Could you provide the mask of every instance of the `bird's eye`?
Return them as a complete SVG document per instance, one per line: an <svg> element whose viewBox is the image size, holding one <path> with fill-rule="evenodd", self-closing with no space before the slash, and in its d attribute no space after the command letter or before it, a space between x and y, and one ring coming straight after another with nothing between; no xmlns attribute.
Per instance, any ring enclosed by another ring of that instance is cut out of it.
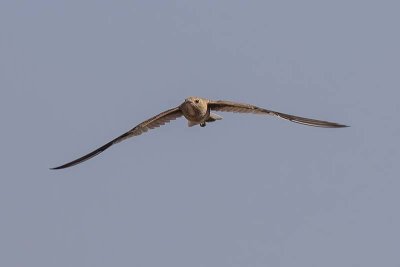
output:
<svg viewBox="0 0 400 267"><path fill-rule="evenodd" d="M199 99L197 99L196 98L195 103L199 103Z"/></svg>

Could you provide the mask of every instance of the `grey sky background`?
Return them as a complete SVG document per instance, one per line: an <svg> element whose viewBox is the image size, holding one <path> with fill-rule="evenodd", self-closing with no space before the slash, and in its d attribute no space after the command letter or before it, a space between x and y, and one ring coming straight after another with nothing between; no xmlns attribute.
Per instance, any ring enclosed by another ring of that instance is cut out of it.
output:
<svg viewBox="0 0 400 267"><path fill-rule="evenodd" d="M320 266L399 266L400 221L399 208L399 71L400 67L399 4L394 1L44 1L4 1L0 1L0 89L1 138L0 221L0 266L19 266ZM273 110L352 125L345 129L322 129L304 126L269 117L220 113L225 119L204 127L188 128L182 119L115 146L89 161L70 169L52 172L48 169L76 158L107 142L151 116L179 104L189 95L251 103Z"/></svg>

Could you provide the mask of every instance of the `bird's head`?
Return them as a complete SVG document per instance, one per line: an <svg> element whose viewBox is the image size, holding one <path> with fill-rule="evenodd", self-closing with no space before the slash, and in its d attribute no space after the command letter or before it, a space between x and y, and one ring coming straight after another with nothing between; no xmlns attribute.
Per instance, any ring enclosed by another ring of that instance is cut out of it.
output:
<svg viewBox="0 0 400 267"><path fill-rule="evenodd" d="M185 99L185 103L187 103L193 106L200 107L207 106L207 102L206 99L201 98L199 97L191 96Z"/></svg>
<svg viewBox="0 0 400 267"><path fill-rule="evenodd" d="M191 97L186 98L184 102L181 106L181 108L182 108L188 112L190 114L203 114L203 115L207 113L208 105L207 99L202 98L198 97L191 96Z"/></svg>

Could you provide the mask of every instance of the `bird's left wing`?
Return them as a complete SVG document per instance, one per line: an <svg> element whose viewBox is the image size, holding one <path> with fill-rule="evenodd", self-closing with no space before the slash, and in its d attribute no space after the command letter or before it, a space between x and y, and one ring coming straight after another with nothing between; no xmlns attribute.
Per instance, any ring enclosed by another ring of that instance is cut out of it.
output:
<svg viewBox="0 0 400 267"><path fill-rule="evenodd" d="M223 100L214 101L210 100L208 103L208 107L212 110L226 112L244 113L263 114L271 115L279 117L286 120L301 124L317 127L334 128L346 127L348 126L332 122L318 120L301 117L283 113L265 109L249 104L239 103L228 101L221 101Z"/></svg>
<svg viewBox="0 0 400 267"><path fill-rule="evenodd" d="M79 158L75 160L60 166L52 168L53 170L57 169L61 169L73 166L83 162L99 154L113 145L118 143L128 138L140 135L145 132L151 129L158 127L178 118L182 116L182 113L179 107L175 107L177 108L170 109L155 116L141 123L133 128L129 131L123 134L104 145L88 154Z"/></svg>

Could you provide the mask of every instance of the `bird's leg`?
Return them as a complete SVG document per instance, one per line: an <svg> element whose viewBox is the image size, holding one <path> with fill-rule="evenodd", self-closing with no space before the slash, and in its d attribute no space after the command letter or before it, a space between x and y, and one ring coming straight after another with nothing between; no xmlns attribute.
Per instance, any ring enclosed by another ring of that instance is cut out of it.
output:
<svg viewBox="0 0 400 267"><path fill-rule="evenodd" d="M200 123L201 128L202 127L205 127L206 126L206 122L204 122Z"/></svg>

